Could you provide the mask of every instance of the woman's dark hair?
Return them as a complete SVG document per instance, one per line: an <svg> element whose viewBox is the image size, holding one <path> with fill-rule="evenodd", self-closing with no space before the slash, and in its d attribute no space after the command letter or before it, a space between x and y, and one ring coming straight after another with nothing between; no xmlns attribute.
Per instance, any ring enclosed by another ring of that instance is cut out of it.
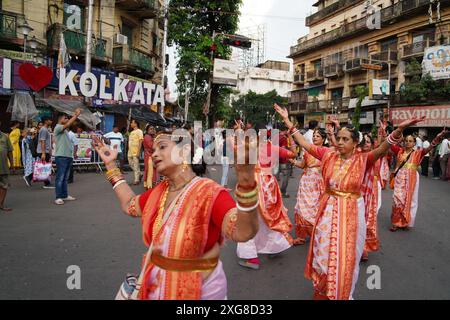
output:
<svg viewBox="0 0 450 320"><path fill-rule="evenodd" d="M193 161L197 147L195 144L194 138L192 136L186 129L184 129L187 135L189 135L191 143L191 166L194 173L198 176L203 176L206 172L206 164L203 157L201 163L197 164L194 164ZM180 144L186 140L182 138L184 137L180 137L177 139L173 140L175 143L181 147L183 147L184 146ZM162 133L171 134L175 131L167 128L165 128L159 131ZM197 146L200 147L202 146Z"/></svg>
<svg viewBox="0 0 450 320"><path fill-rule="evenodd" d="M368 137L373 147L375 142L373 138L370 134L366 132L367 133L363 133L363 138L360 144L359 143L359 147L363 147L366 141L366 137Z"/></svg>
<svg viewBox="0 0 450 320"><path fill-rule="evenodd" d="M353 141L359 143L359 131L352 125L349 124L344 126L340 129L340 131L345 129L349 131L351 133L351 137Z"/></svg>
<svg viewBox="0 0 450 320"><path fill-rule="evenodd" d="M324 140L324 142L327 137L327 135L325 129L321 128L316 128L314 131L315 134L316 132L320 134L320 135Z"/></svg>

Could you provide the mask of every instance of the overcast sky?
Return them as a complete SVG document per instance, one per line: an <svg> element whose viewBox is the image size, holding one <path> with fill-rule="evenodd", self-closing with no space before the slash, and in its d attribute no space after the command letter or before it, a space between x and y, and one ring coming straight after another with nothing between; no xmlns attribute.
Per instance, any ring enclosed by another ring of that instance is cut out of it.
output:
<svg viewBox="0 0 450 320"><path fill-rule="evenodd" d="M309 15L313 10L312 4L317 0L243 0L243 5L241 9L241 14L239 26L242 30L263 24L266 24L266 41L265 45L266 49L266 60L272 60L293 61L285 57L289 54L290 46L294 45L299 37L307 34L308 29L305 25L305 17ZM168 76L170 89L173 97L176 89L174 84L176 80L175 71L174 49L170 47L171 58Z"/></svg>

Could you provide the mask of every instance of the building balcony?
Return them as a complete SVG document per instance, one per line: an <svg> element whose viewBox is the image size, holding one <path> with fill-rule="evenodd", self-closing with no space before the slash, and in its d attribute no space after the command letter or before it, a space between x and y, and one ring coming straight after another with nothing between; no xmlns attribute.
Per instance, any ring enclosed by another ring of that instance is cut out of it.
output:
<svg viewBox="0 0 450 320"><path fill-rule="evenodd" d="M49 48L55 51L59 51L60 41L60 36L63 32L65 43L69 53L77 55L85 55L86 51L86 34L80 31L76 30L69 30L64 26L60 24L54 24L50 26L47 32L47 44ZM106 39L102 39L93 37L93 51L92 58L96 60L107 61L111 59L110 49L110 42Z"/></svg>
<svg viewBox="0 0 450 320"><path fill-rule="evenodd" d="M353 59L346 60L344 68L345 72L355 72L369 70L380 70L383 68L381 62L372 60L367 58L351 58Z"/></svg>
<svg viewBox="0 0 450 320"><path fill-rule="evenodd" d="M345 24L335 29L313 38L302 42L290 48L290 58L309 52L318 48L323 47L354 36L372 31L367 26L367 17L362 17L362 18ZM419 14L426 14L429 6L429 0L403 0L391 6L381 9L381 25L382 27L399 21L408 19ZM450 5L450 0L441 0L441 10Z"/></svg>
<svg viewBox="0 0 450 320"><path fill-rule="evenodd" d="M16 39L17 37L17 16L3 11L0 11L0 39Z"/></svg>
<svg viewBox="0 0 450 320"><path fill-rule="evenodd" d="M307 80L308 82L322 80L324 79L324 75L323 70L321 67L320 69L316 69L312 71L307 72Z"/></svg>
<svg viewBox="0 0 450 320"><path fill-rule="evenodd" d="M151 75L154 74L155 71L151 54L142 51L136 48L131 47L127 45L123 45L125 46L114 47L113 52L113 63L116 71L126 73L139 74L143 73Z"/></svg>
<svg viewBox="0 0 450 320"><path fill-rule="evenodd" d="M303 84L305 81L305 74L294 74L294 79L293 83L296 84Z"/></svg>
<svg viewBox="0 0 450 320"><path fill-rule="evenodd" d="M140 19L149 19L157 17L158 13L158 6L159 2L156 0L115 0L116 6L127 12Z"/></svg>
<svg viewBox="0 0 450 320"><path fill-rule="evenodd" d="M336 63L324 67L324 77L327 78L339 77L343 75L344 74L343 69L343 64L341 63Z"/></svg>
<svg viewBox="0 0 450 320"><path fill-rule="evenodd" d="M333 14L337 11L359 2L358 0L342 0L328 6L317 12L307 17L306 16L306 20L305 25L308 27Z"/></svg>
<svg viewBox="0 0 450 320"><path fill-rule="evenodd" d="M371 55L371 59L376 61L385 62L389 62L392 64L397 64L398 62L398 55L397 51L385 51L377 53Z"/></svg>
<svg viewBox="0 0 450 320"><path fill-rule="evenodd" d="M311 102L307 102L306 105L306 111L309 112L336 112L348 110L349 105L350 101L350 98L335 98L333 99L327 100L323 100Z"/></svg>
<svg viewBox="0 0 450 320"><path fill-rule="evenodd" d="M426 48L433 46L437 43L436 42L431 40L427 40L427 41L416 42L416 43L405 45L403 48L403 52L402 59L408 59L421 56L422 57L424 53Z"/></svg>
<svg viewBox="0 0 450 320"><path fill-rule="evenodd" d="M290 115L293 115L304 114L306 110L306 102L289 102L288 109Z"/></svg>

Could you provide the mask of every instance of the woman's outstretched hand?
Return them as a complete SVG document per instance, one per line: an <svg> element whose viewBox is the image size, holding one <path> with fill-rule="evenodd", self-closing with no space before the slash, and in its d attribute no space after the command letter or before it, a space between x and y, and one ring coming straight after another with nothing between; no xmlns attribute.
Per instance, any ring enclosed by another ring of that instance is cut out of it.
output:
<svg viewBox="0 0 450 320"><path fill-rule="evenodd" d="M275 111L280 115L283 120L289 118L289 115L287 109L283 107L281 107L277 104L275 102L274 107Z"/></svg>
<svg viewBox="0 0 450 320"><path fill-rule="evenodd" d="M406 120L399 124L398 128L402 130L409 127L414 125L424 120L425 120L426 117L424 116L422 117L414 117L408 120Z"/></svg>
<svg viewBox="0 0 450 320"><path fill-rule="evenodd" d="M104 162L107 169L110 169L115 166L115 162L117 158L118 154L117 146L116 146L112 149L108 146L103 143L97 136L94 136L93 139L92 145L101 158Z"/></svg>
<svg viewBox="0 0 450 320"><path fill-rule="evenodd" d="M257 160L257 152L255 157L251 157L251 150L257 150L258 148L256 138L245 136L243 131L244 130L240 129L236 131L236 139L236 143L234 147L235 154L234 158L236 162L235 167L236 174L238 183L243 186L252 185L255 180L255 167ZM239 139L238 136L242 136Z"/></svg>

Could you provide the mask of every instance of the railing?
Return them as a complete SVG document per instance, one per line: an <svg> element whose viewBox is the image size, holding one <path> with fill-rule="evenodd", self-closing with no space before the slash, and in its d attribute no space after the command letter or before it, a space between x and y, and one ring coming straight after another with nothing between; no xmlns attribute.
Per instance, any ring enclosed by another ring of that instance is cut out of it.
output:
<svg viewBox="0 0 450 320"><path fill-rule="evenodd" d="M324 77L330 77L339 76L343 71L343 64L341 63L336 63L334 64L328 65L324 67Z"/></svg>
<svg viewBox="0 0 450 320"><path fill-rule="evenodd" d="M428 40L424 41L418 42L411 44L405 45L403 48L403 54L402 58L405 58L417 55L423 55L425 49L436 44L436 42L431 40Z"/></svg>
<svg viewBox="0 0 450 320"><path fill-rule="evenodd" d="M0 37L3 38L16 38L17 36L17 17L0 11Z"/></svg>
<svg viewBox="0 0 450 320"><path fill-rule="evenodd" d="M386 62L390 61L392 63L397 63L398 57L398 53L395 51L385 51L377 53L371 55L371 59L374 60Z"/></svg>
<svg viewBox="0 0 450 320"><path fill-rule="evenodd" d="M66 28L62 25L55 24L50 27L47 33L47 40L48 46L54 49L59 49L60 41L60 35L62 31L64 35L64 39L67 49L71 52L78 54L84 54L86 49L86 34L80 31L76 30L63 30ZM108 41L105 39L95 38L94 36L93 41L93 56L99 58L104 59L108 57L107 50Z"/></svg>
<svg viewBox="0 0 450 320"><path fill-rule="evenodd" d="M320 69L316 69L312 71L307 72L307 80L310 81L319 80L324 78L323 70L321 67Z"/></svg>
<svg viewBox="0 0 450 320"><path fill-rule="evenodd" d="M305 25L309 27L310 26L320 20L326 17L343 8L353 4L359 2L358 0L342 0L328 6L317 12L307 17L306 16L306 21Z"/></svg>
<svg viewBox="0 0 450 320"><path fill-rule="evenodd" d="M142 52L137 49L126 46L118 47L113 49L113 64L119 65L122 64L128 65L142 69L148 72L153 72L154 70L152 59L150 55Z"/></svg>
<svg viewBox="0 0 450 320"><path fill-rule="evenodd" d="M367 58L354 58L347 60L345 64L345 72L349 72L358 70L363 69L364 65L379 66L381 66L375 70L377 70L381 69L382 65L383 64L379 61L374 60ZM366 69L371 69L368 67L366 67Z"/></svg>
<svg viewBox="0 0 450 320"><path fill-rule="evenodd" d="M296 55L315 48L326 45L341 38L364 32L368 30L367 23L367 17L362 18L345 24L338 28L311 39L298 44L290 48L290 55ZM429 0L404 0L381 10L381 23L382 25L387 23L393 19L397 19L403 16L406 17L415 10L429 5ZM441 8L450 4L450 0L441 0Z"/></svg>
<svg viewBox="0 0 450 320"><path fill-rule="evenodd" d="M307 95L306 91L301 90L303 91L296 90L298 91L293 91L292 90L291 95L289 98L289 103L306 103L307 101Z"/></svg>
<svg viewBox="0 0 450 320"><path fill-rule="evenodd" d="M159 1L155 0L116 0L116 5L131 13L136 17L142 19L154 18L157 14L157 10L159 9Z"/></svg>
<svg viewBox="0 0 450 320"><path fill-rule="evenodd" d="M305 82L305 75L303 74L295 74L294 77L294 83L301 83Z"/></svg>
<svg viewBox="0 0 450 320"><path fill-rule="evenodd" d="M288 110L289 108L289 113L292 114L298 113L306 111L306 102L292 102L294 103L289 103Z"/></svg>
<svg viewBox="0 0 450 320"><path fill-rule="evenodd" d="M306 111L309 112L315 112L319 111L324 112L329 112L336 111L347 110L349 106L350 100L350 98L334 98L336 99L324 100L317 101L311 102L307 102L306 105Z"/></svg>

